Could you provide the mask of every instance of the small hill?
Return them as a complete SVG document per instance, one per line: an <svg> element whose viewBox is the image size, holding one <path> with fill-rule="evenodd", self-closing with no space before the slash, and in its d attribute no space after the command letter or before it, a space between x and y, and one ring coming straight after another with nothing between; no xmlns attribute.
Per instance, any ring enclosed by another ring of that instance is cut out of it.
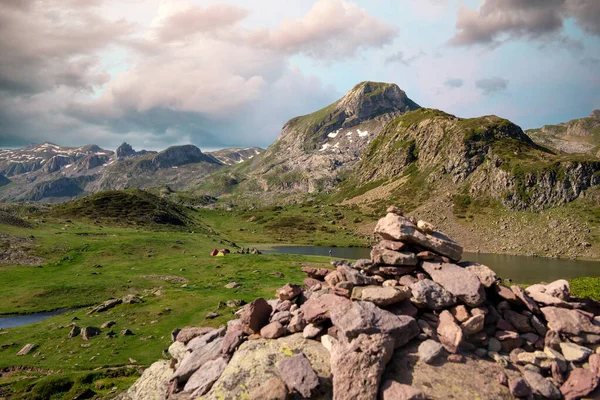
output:
<svg viewBox="0 0 600 400"><path fill-rule="evenodd" d="M161 225L184 226L192 223L191 219L187 217L183 209L153 194L140 190L135 190L108 191L97 193L84 198L59 205L52 209L49 214L56 217L105 221L119 225Z"/></svg>
<svg viewBox="0 0 600 400"><path fill-rule="evenodd" d="M9 184L11 181L3 175L0 175L0 186L3 186Z"/></svg>
<svg viewBox="0 0 600 400"><path fill-rule="evenodd" d="M526 132L535 142L545 146L551 147L565 153L587 153L592 154L598 157L600 150L600 110L594 110L589 117L577 119L555 125L546 125L541 128L527 130Z"/></svg>

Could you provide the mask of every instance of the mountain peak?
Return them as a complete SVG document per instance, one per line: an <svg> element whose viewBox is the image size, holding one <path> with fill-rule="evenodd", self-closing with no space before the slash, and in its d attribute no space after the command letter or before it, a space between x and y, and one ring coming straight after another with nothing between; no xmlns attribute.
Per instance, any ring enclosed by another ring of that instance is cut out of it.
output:
<svg viewBox="0 0 600 400"><path fill-rule="evenodd" d="M130 144L123 142L116 150L116 156L119 157L125 157L137 154Z"/></svg>
<svg viewBox="0 0 600 400"><path fill-rule="evenodd" d="M405 112L419 108L420 106L408 98L405 92L399 88L396 84L380 82L364 81L355 86L338 101L338 109L342 109L348 117L362 120L371 118L384 113L395 112Z"/></svg>
<svg viewBox="0 0 600 400"><path fill-rule="evenodd" d="M600 119L600 109L596 109L595 110L594 109L590 115L590 118Z"/></svg>

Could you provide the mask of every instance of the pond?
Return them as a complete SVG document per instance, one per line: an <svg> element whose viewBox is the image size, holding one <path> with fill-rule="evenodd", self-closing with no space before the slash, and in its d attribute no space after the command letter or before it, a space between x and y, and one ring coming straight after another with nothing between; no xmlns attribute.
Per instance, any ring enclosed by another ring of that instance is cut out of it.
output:
<svg viewBox="0 0 600 400"><path fill-rule="evenodd" d="M600 262L559 259L498 254L470 253L464 253L462 260L476 262L487 265L495 271L498 277L505 279L509 278L518 283L531 284L543 281L549 282L559 279L568 279L580 277L587 277L600 276ZM276 254L274 253L328 256L330 249L332 257L354 260L362 258L370 258L370 248L353 248L285 245L272 245L260 250L267 254Z"/></svg>
<svg viewBox="0 0 600 400"><path fill-rule="evenodd" d="M0 328L11 328L25 325L42 321L50 317L55 315L59 315L74 309L63 309L49 312L45 312L22 315L12 315L0 317Z"/></svg>

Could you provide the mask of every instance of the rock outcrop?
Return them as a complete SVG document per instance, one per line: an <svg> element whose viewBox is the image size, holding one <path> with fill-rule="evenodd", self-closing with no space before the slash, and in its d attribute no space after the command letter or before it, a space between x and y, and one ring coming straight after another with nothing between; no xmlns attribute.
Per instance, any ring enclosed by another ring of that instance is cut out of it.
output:
<svg viewBox="0 0 600 400"><path fill-rule="evenodd" d="M459 263L463 248L428 224L409 220L396 208L390 208L376 229L383 241L375 247L415 257L419 263L401 272L381 262L395 259L394 254L382 259L376 251L372 260L332 261L332 269L305 268L310 284L307 288L289 283L276 291L277 299L258 299L235 312L240 317L221 328L185 328L175 338L190 340L170 347L174 371L166 375L163 364L154 364L130 390L127 399L154 398L157 389L170 398L253 399L297 397L345 400L450 398L512 398L579 399L597 390L600 376L600 357L595 352L600 342L599 304L572 298L568 282L562 280L524 290L520 286L506 287L494 279L495 274L489 267L471 263ZM548 299L539 302L528 294L536 292L557 300L561 307L547 305ZM146 386L149 393L145 398L139 391ZM161 381L149 384L150 375Z"/></svg>

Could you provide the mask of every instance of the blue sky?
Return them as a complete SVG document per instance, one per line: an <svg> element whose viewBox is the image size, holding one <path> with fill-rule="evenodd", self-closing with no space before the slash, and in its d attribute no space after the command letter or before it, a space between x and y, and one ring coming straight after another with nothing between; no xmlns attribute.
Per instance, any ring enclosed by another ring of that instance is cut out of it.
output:
<svg viewBox="0 0 600 400"><path fill-rule="evenodd" d="M600 104L600 2L593 0L392 0L246 1L199 0L179 1L153 0L40 0L34 3L7 1L0 10L0 54L0 147L22 146L30 142L52 141L66 146L93 143L113 149L125 140L136 148L161 149L170 145L192 143L204 150L236 146L267 146L277 138L281 127L289 118L312 112L336 100L359 81L370 80L397 83L416 103L465 117L493 114L510 119L525 129L586 116Z"/></svg>

